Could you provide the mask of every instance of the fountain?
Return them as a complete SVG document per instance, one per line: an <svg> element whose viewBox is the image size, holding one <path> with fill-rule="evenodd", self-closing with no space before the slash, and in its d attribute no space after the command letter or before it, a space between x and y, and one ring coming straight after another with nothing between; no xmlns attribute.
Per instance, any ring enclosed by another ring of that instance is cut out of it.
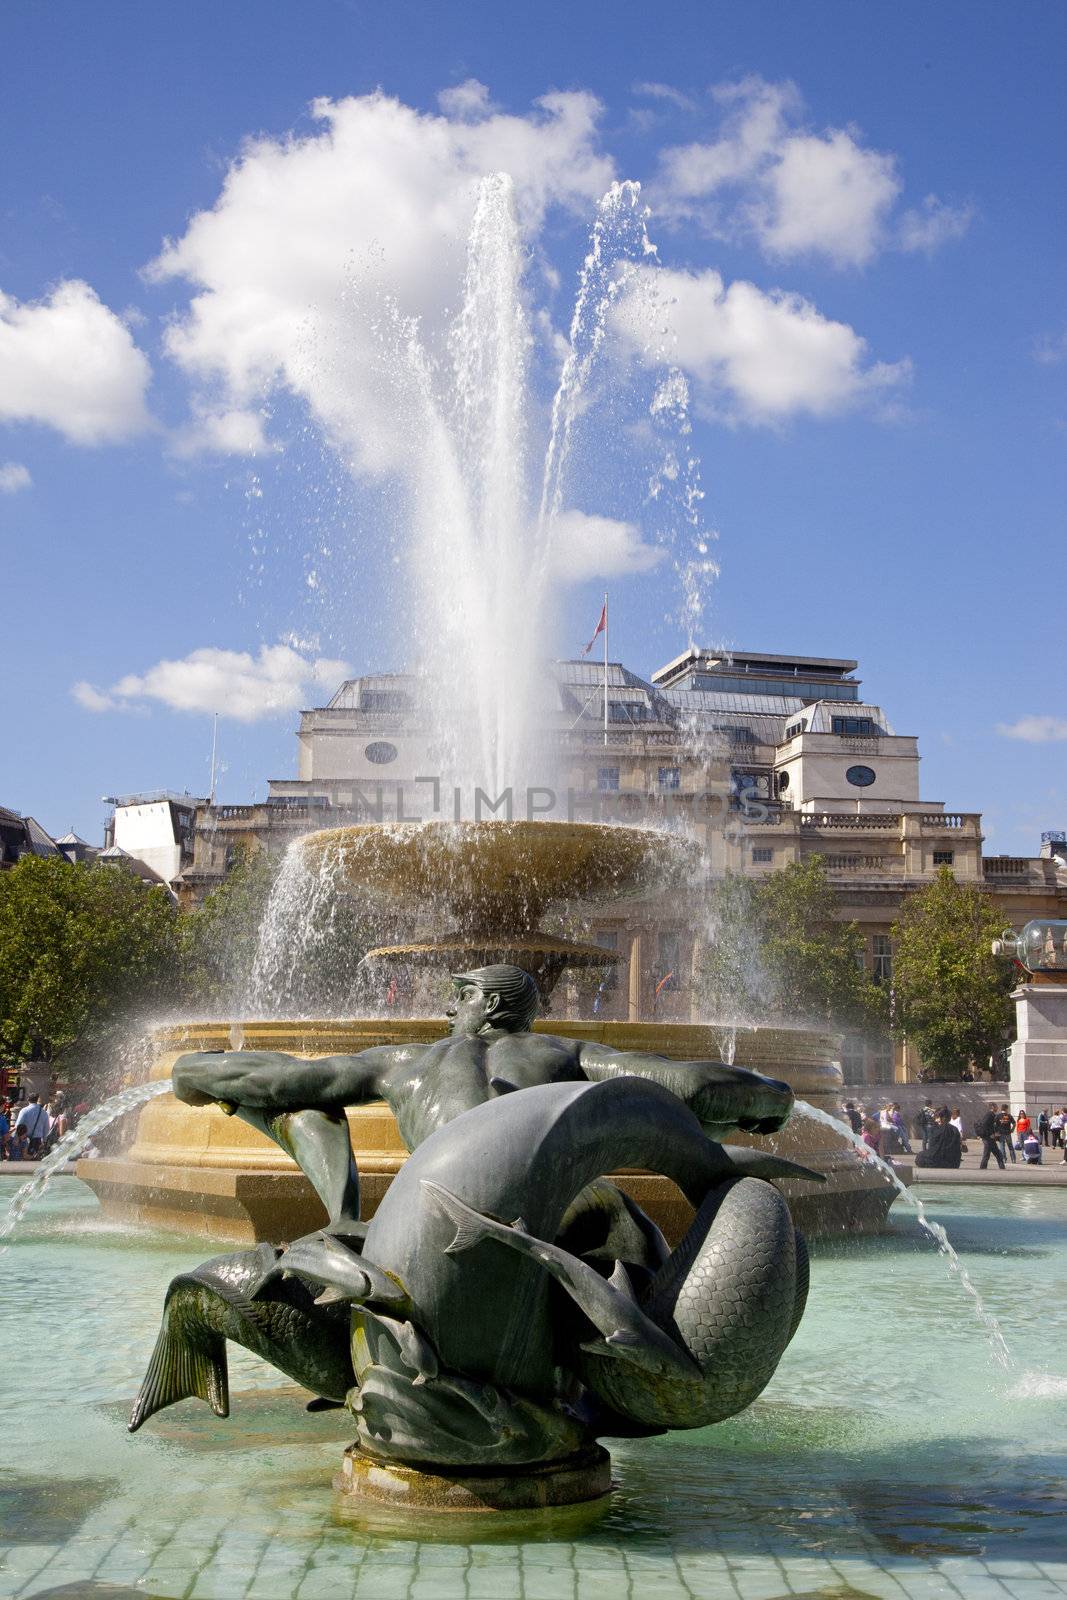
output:
<svg viewBox="0 0 1067 1600"><path fill-rule="evenodd" d="M314 833L293 848L323 873L343 875L357 892L375 889L445 931L376 949L372 959L461 971L500 961L520 966L536 981L544 1004L567 967L603 967L614 959L613 952L546 934L537 927L547 906L565 897L597 899L645 893L689 879L700 867L696 843L652 829L539 821L367 826ZM204 1234L235 1243L279 1240L323 1223L323 1206L288 1154L241 1121L217 1113L197 1113L166 1096L143 1110L131 1148L119 1155L82 1164L79 1170L109 1215ZM733 1063L786 1080L799 1097L829 1112L836 1109L841 1081L834 1036L818 1029L772 1025L727 1030L720 1024L549 1019L535 1021L534 1030L603 1046L650 1052L675 1060L719 1059L729 1031ZM311 1059L408 1042L425 1045L445 1036L445 1022L426 1016L190 1023L158 1030L152 1077L165 1080L182 1052L236 1049L282 1051ZM774 1138L775 1153L819 1170L831 1180L817 1193L786 1181L783 1186L802 1226L811 1233L881 1228L895 1193L854 1157L842 1124L793 1121ZM365 1213L371 1216L404 1163L408 1151L387 1104L350 1106L347 1115L362 1182ZM676 1243L689 1225L693 1212L676 1185L662 1175L629 1170L615 1180Z"/></svg>

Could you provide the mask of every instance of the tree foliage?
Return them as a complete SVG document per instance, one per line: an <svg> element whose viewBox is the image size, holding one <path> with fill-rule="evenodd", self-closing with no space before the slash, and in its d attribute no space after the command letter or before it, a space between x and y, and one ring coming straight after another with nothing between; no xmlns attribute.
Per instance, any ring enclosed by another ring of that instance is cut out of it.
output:
<svg viewBox="0 0 1067 1600"><path fill-rule="evenodd" d="M60 1066L76 1062L79 1077L100 1072L130 1016L149 1016L176 1000L180 986L178 914L165 888L147 886L120 866L70 864L61 858L26 856L0 876L0 1052L9 1060L43 1060Z"/></svg>
<svg viewBox="0 0 1067 1600"><path fill-rule="evenodd" d="M746 1024L776 1016L798 1021L811 1021L846 1029L884 1027L885 997L863 970L864 936L855 923L844 923L835 915L836 898L820 857L813 856L761 878L728 874L714 889L710 911L710 937L702 964L701 981L708 1014Z"/></svg>
<svg viewBox="0 0 1067 1600"><path fill-rule="evenodd" d="M1009 996L1015 980L1012 969L991 954L991 942L1002 931L1003 914L992 897L975 887L958 883L947 867L940 869L935 880L907 900L894 927L893 1033L914 1043L925 1066L947 1080L959 1078L972 1060L982 1065L1011 1038L1014 1020L1013 1005Z"/></svg>

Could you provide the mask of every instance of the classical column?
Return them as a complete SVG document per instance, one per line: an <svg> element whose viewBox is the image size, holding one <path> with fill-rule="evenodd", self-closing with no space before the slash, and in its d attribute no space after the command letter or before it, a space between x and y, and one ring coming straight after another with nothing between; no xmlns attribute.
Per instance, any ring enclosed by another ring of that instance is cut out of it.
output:
<svg viewBox="0 0 1067 1600"><path fill-rule="evenodd" d="M628 1009L628 1021L635 1022L641 1021L643 936L641 932L636 932L632 935L629 962Z"/></svg>

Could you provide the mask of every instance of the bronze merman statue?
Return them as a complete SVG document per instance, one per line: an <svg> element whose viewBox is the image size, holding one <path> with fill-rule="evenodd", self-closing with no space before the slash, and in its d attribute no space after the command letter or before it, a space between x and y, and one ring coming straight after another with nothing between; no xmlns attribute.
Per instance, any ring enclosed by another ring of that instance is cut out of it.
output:
<svg viewBox="0 0 1067 1600"><path fill-rule="evenodd" d="M174 1093L190 1104L220 1103L271 1136L298 1161L327 1207L328 1226L278 1252L270 1245L217 1260L172 1283L157 1348L131 1420L131 1430L171 1401L196 1393L225 1415L225 1338L255 1350L331 1404L348 1401L364 1454L388 1461L505 1468L569 1457L601 1435L653 1433L717 1421L749 1404L769 1380L801 1317L807 1286L807 1251L771 1178L820 1176L759 1150L722 1147L713 1137L734 1129L773 1133L788 1119L793 1097L788 1085L715 1061L684 1062L528 1031L540 1001L534 980L517 967L495 966L455 975L450 1037L432 1044L376 1047L353 1056L308 1060L257 1051L185 1056L173 1069ZM359 1216L359 1186L342 1107L380 1098L392 1107L410 1155L369 1223ZM695 1219L674 1253L637 1205L603 1177L619 1167L641 1167L674 1179L696 1209Z"/></svg>

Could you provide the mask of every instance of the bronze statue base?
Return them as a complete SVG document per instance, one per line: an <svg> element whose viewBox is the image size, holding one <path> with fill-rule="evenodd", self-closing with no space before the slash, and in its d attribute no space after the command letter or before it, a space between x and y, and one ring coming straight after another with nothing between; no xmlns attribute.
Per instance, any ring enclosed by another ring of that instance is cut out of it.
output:
<svg viewBox="0 0 1067 1600"><path fill-rule="evenodd" d="M542 1510L604 1500L611 1492L611 1463L609 1454L598 1445L567 1458L504 1471L479 1468L441 1467L437 1470L421 1470L398 1463L375 1461L354 1445L345 1450L341 1471L334 1480L336 1489L350 1499L354 1510L360 1501L369 1507L464 1515Z"/></svg>

